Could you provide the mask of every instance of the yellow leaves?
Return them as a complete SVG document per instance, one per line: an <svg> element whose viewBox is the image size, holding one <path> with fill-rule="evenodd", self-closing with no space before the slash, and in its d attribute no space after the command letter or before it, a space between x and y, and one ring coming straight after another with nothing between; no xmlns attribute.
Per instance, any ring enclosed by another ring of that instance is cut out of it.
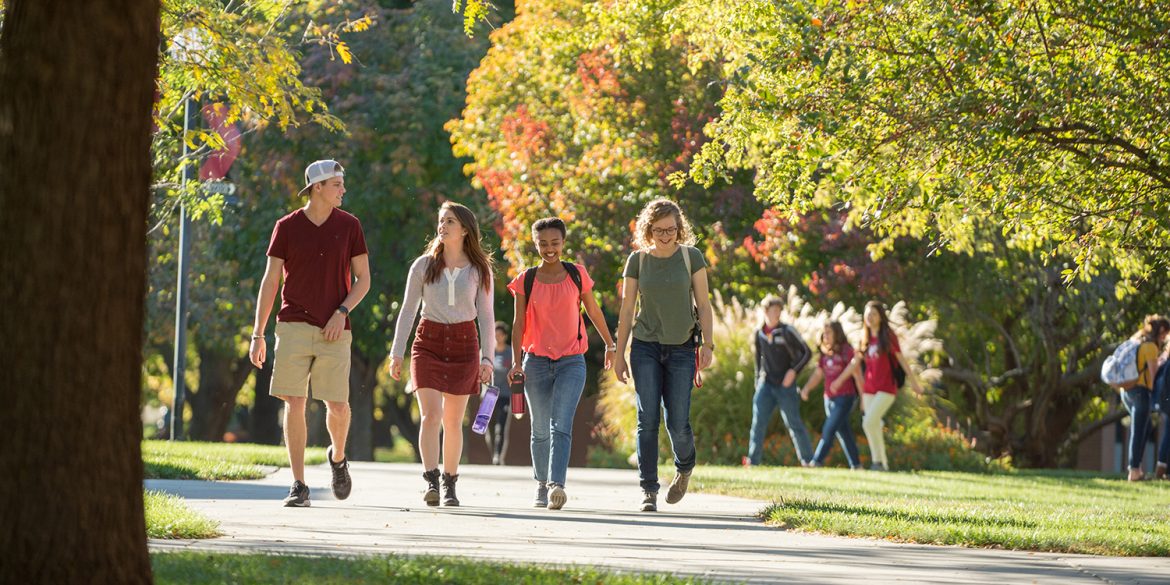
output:
<svg viewBox="0 0 1170 585"><path fill-rule="evenodd" d="M353 58L352 53L348 45L343 41L339 41L335 47L337 52L343 63L350 64Z"/></svg>

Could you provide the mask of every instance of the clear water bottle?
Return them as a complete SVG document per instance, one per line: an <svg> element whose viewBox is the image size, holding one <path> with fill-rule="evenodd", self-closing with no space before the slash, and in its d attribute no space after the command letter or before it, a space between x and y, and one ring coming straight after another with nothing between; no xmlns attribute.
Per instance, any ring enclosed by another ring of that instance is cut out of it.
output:
<svg viewBox="0 0 1170 585"><path fill-rule="evenodd" d="M523 372L517 372L509 381L509 386L511 394L511 410L515 419L521 419L525 413L524 384L525 380Z"/></svg>
<svg viewBox="0 0 1170 585"><path fill-rule="evenodd" d="M472 426L472 432L483 435L486 431L491 419L499 394L499 390L497 387L488 385L486 388Z"/></svg>

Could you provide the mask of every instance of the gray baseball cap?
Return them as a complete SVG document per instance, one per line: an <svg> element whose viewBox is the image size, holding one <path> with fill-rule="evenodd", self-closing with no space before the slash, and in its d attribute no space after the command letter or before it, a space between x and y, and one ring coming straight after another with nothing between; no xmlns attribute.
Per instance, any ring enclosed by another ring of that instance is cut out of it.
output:
<svg viewBox="0 0 1170 585"><path fill-rule="evenodd" d="M305 177L306 185L298 194L304 196L311 188L315 184L331 178L344 176L344 168L335 160L319 160L312 163L305 169Z"/></svg>

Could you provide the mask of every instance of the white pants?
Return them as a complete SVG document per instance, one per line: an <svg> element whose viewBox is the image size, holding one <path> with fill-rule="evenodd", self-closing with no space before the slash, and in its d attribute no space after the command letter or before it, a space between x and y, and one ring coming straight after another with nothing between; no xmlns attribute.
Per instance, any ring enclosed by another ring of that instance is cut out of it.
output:
<svg viewBox="0 0 1170 585"><path fill-rule="evenodd" d="M889 469L883 434L884 416L894 403L896 397L894 393L878 392L873 394L862 394L862 407L864 411L862 426L869 445L871 456L871 464L880 464Z"/></svg>

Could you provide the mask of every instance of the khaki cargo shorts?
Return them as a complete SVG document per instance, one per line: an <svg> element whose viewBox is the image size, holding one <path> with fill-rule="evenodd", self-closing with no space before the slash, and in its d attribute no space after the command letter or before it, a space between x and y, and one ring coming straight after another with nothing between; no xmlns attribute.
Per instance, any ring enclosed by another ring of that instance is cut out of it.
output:
<svg viewBox="0 0 1170 585"><path fill-rule="evenodd" d="M270 394L274 396L305 397L309 395L310 380L312 385L312 398L325 401L348 402L351 355L352 331L344 330L340 339L331 342L325 340L322 329L307 323L277 321L275 331L275 359Z"/></svg>

